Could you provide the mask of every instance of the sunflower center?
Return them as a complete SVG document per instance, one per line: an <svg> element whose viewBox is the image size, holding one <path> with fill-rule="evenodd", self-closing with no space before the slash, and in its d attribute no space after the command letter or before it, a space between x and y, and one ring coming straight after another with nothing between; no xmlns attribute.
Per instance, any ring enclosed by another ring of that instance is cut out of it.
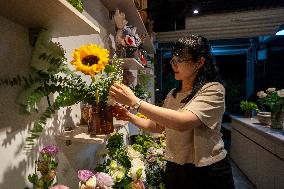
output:
<svg viewBox="0 0 284 189"><path fill-rule="evenodd" d="M91 66L98 63L99 59L98 57L93 55L91 55L84 57L82 60L82 62L84 65Z"/></svg>

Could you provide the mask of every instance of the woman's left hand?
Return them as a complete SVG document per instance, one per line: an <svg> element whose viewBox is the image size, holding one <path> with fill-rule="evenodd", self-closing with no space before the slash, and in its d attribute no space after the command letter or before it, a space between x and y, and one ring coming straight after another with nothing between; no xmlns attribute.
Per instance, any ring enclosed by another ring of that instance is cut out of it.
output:
<svg viewBox="0 0 284 189"><path fill-rule="evenodd" d="M139 98L135 96L134 92L128 87L122 84L115 83L115 84L111 86L109 93L112 98L119 103L122 104L132 107L138 102Z"/></svg>

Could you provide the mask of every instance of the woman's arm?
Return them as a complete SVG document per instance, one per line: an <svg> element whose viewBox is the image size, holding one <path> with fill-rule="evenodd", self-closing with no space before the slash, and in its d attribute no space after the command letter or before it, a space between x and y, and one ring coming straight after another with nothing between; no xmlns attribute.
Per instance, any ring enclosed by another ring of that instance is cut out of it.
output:
<svg viewBox="0 0 284 189"><path fill-rule="evenodd" d="M169 128L182 131L195 127L199 126L202 123L196 115L189 111L180 112L173 110L156 106L151 104L144 101L143 100L139 108L139 112L140 112L146 116L155 123L159 125L163 125ZM139 100L131 90L130 88L124 85L119 84L115 84L111 87L110 91L110 95L118 102L127 105L131 107L134 107L135 105Z"/></svg>
<svg viewBox="0 0 284 189"><path fill-rule="evenodd" d="M141 129L145 130L146 131L157 133L161 133L164 129L165 128L161 126L152 121L153 120L141 118L131 113L125 108L121 106L115 106L114 109L114 115L117 119L126 120L124 121L129 121L134 124Z"/></svg>

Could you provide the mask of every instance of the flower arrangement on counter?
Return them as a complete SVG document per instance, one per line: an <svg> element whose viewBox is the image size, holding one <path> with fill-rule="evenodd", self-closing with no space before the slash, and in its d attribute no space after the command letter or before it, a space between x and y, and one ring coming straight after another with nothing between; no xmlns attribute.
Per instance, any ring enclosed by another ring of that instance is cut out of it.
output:
<svg viewBox="0 0 284 189"><path fill-rule="evenodd" d="M99 164L95 169L95 171L107 173L113 178L114 184L112 188L117 189L131 189L135 184L139 183L142 188L146 187L151 188L163 188L164 186L162 179L164 173L165 165L164 154L165 144L165 140L164 135L162 135L155 137L148 135L140 135L136 136L134 143L131 145L126 145L123 140L123 134L119 133L114 133L108 140L106 146L108 153L103 155L104 159L103 163Z"/></svg>
<svg viewBox="0 0 284 189"><path fill-rule="evenodd" d="M263 105L267 106L270 109L271 113L271 119L270 128L277 129L283 129L284 121L284 89L278 90L275 89L277 88L269 88L265 91L267 92L262 91L258 92L257 95L259 98L259 102Z"/></svg>
<svg viewBox="0 0 284 189"><path fill-rule="evenodd" d="M260 103L269 107L271 112L283 112L284 110L284 89L278 90L275 89L277 88L268 88L265 92L263 91L259 91L257 94Z"/></svg>
<svg viewBox="0 0 284 189"><path fill-rule="evenodd" d="M63 107L67 107L82 102L92 104L103 105L114 103L108 97L108 91L110 86L115 82L121 82L122 80L123 71L120 66L122 60L114 58L110 62L109 55L109 51L94 44L83 45L74 51L73 55L73 59L69 65L65 63L65 51L59 43L52 42L48 31L44 31L39 35L32 53L31 65L32 71L31 75L27 77L23 76L17 76L11 79L1 79L0 85L8 85L12 86L17 85L24 85L23 91L18 100L26 113L38 112L38 108L37 105L41 99L45 97L48 103L48 106L35 122L26 140L25 148L29 150L33 147L35 141L43 130L48 118L49 118L58 110ZM49 99L49 96L58 93L53 102ZM72 69L72 65L76 67L77 72Z"/></svg>

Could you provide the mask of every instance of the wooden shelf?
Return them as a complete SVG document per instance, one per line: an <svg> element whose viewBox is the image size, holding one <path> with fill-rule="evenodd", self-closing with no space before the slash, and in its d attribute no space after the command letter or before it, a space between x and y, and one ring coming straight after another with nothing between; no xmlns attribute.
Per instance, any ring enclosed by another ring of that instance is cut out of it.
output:
<svg viewBox="0 0 284 189"><path fill-rule="evenodd" d="M133 26L137 27L137 33L142 34L140 33L146 34L146 38L142 46L147 52L149 54L155 54L155 49L153 44L151 41L144 24L141 18L135 5L133 0L124 0L120 1L116 0L101 0L104 5L110 10L108 11L114 11L118 8L120 11L124 12L126 16L126 20L127 20L129 25L133 25Z"/></svg>
<svg viewBox="0 0 284 189"><path fill-rule="evenodd" d="M86 17L73 7L70 3L65 0L10 0L1 3L0 15L17 23L25 26L29 28L34 27L42 27L47 29L51 31L52 37L62 37L69 36L86 35L90 34L99 33L100 31L99 27L86 18Z"/></svg>
<svg viewBox="0 0 284 189"><path fill-rule="evenodd" d="M144 66L143 65L139 63L139 61L134 58L123 58L122 61L123 62L122 67L123 69L136 70L143 70L144 68Z"/></svg>
<svg viewBox="0 0 284 189"><path fill-rule="evenodd" d="M102 135L90 136L88 133L88 127L78 126L76 126L75 129L74 129L70 131L66 131L57 136L57 138L64 140L68 140L85 143L89 143L100 144L104 143L107 137L107 135Z"/></svg>

